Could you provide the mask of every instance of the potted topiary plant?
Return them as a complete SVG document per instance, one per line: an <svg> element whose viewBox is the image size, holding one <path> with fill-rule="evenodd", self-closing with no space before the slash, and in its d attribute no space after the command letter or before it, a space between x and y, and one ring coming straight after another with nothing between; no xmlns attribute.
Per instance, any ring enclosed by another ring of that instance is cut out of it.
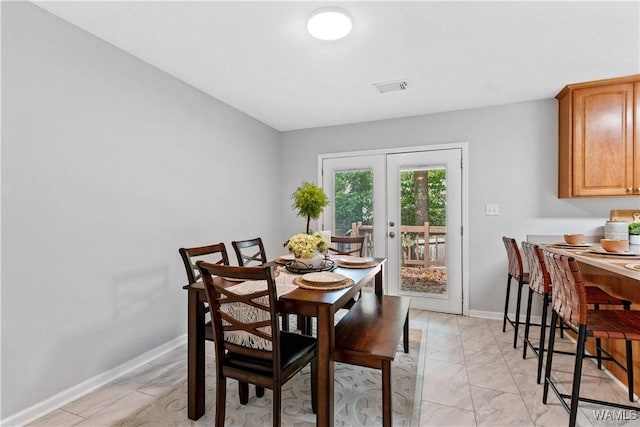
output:
<svg viewBox="0 0 640 427"><path fill-rule="evenodd" d="M329 204L329 200L323 189L309 182L303 182L291 196L293 200L292 208L297 209L298 216L307 217L306 229L306 233L310 234L310 220L318 218L325 207Z"/></svg>
<svg viewBox="0 0 640 427"><path fill-rule="evenodd" d="M629 243L635 245L640 245L640 222L633 222L635 223L630 223L629 228Z"/></svg>
<svg viewBox="0 0 640 427"><path fill-rule="evenodd" d="M291 196L293 200L292 208L296 209L299 216L306 217L306 233L301 233L292 237L283 244L295 256L296 260L294 264L297 268L312 269L317 269L321 268L324 261L323 253L327 252L327 243L320 233L313 233L310 228L310 220L318 218L325 207L329 204L329 200L327 196L321 188L309 182L303 182Z"/></svg>

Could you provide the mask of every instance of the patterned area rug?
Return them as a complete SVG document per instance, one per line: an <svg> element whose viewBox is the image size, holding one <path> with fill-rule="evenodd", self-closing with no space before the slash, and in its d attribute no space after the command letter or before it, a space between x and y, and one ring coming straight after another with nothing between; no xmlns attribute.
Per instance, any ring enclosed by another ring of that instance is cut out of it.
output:
<svg viewBox="0 0 640 427"><path fill-rule="evenodd" d="M335 364L335 426L363 426L370 427L382 425L382 405L381 374L379 370L359 367L340 363ZM188 419L187 412L186 378L175 384L175 388L146 407L138 411L115 425L124 426L209 426L215 425L215 388L214 363L211 345L207 345L208 356L207 370L206 413L202 418L195 422ZM417 375L420 362L421 330L410 330L410 353L405 355L400 342L396 358L392 365L393 426L413 426L418 419L422 375ZM310 368L307 366L284 386L282 392L282 425L299 427L308 426L315 426L315 414L311 412ZM240 405L238 398L237 381L228 381L225 426L257 426L271 425L272 394L270 390L265 390L265 395L261 398L255 397L255 388L250 385L250 397L248 405Z"/></svg>

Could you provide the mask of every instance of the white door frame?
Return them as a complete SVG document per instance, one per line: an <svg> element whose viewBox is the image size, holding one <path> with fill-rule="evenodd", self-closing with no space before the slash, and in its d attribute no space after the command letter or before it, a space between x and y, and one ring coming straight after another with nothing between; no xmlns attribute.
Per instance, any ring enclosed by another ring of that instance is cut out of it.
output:
<svg viewBox="0 0 640 427"><path fill-rule="evenodd" d="M468 196L469 192L468 179L468 143L466 141L452 143L417 146L357 151L334 153L322 153L318 155L317 164L318 184L323 187L322 164L324 159L361 156L370 155L378 155L395 154L420 151L427 151L453 149L460 149L461 151L463 165L462 170L462 183L461 187L462 207L462 259L462 293L463 297L462 304L462 315L469 316L469 233ZM322 216L320 221L325 222Z"/></svg>

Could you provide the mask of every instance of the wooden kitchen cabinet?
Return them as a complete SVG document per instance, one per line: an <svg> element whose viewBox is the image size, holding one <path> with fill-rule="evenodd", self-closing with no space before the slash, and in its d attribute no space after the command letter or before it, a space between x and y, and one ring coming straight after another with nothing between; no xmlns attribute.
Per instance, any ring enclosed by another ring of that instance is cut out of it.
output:
<svg viewBox="0 0 640 427"><path fill-rule="evenodd" d="M556 96L559 102L559 154L558 197L640 196L640 74L634 76L568 85Z"/></svg>

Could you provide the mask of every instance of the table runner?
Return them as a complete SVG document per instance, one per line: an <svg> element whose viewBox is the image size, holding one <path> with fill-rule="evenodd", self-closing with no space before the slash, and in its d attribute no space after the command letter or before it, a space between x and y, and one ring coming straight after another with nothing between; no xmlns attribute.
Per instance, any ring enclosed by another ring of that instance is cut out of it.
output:
<svg viewBox="0 0 640 427"><path fill-rule="evenodd" d="M269 320L269 312L258 308L249 306L244 303L228 303L220 306L222 312L245 323L256 323ZM224 331L223 335L225 341L236 344L269 351L273 350L270 341L244 331L236 330L230 331ZM277 297L288 293L298 288L293 282L294 278L299 276L290 273L284 268L278 267L278 274L275 280ZM258 281L246 281L230 287L227 289L237 294L244 295L267 289L267 280L260 280ZM255 299L254 301L269 307L269 301L267 296ZM257 329L271 336L271 326ZM231 324L222 319L223 326L228 326Z"/></svg>

